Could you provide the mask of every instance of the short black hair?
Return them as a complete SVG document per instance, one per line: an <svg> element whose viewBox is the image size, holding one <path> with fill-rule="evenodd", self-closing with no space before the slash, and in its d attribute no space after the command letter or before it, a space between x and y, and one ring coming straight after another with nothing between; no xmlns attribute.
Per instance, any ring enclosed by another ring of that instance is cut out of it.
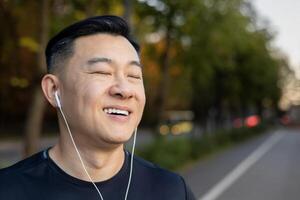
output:
<svg viewBox="0 0 300 200"><path fill-rule="evenodd" d="M47 45L45 52L47 68L47 73L53 73L57 67L57 64L69 59L73 54L73 48L74 40L79 37L91 35L99 33L106 33L114 35L119 35L125 37L133 46L138 53L140 49L139 45L134 41L130 35L130 29L128 25L125 20L120 17L116 16L108 15L103 16L99 16L88 18L73 24L67 27L61 31L50 40Z"/></svg>

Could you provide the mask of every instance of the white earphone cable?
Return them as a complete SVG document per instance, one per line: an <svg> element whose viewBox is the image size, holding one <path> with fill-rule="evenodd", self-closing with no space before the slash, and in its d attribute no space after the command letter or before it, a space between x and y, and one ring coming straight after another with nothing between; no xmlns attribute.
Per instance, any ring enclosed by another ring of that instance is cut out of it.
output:
<svg viewBox="0 0 300 200"><path fill-rule="evenodd" d="M85 166L79 151L73 138L72 134L65 116L63 111L60 105L60 103L58 107L66 125L67 129L74 147L80 160L82 166L86 174L93 185L98 193L101 199L102 200L104 200L102 195L100 191L91 177L88 172ZM134 137L132 149L130 165L130 171L128 183L126 191L125 198L123 199L127 200L127 198L131 182L133 167L133 159L135 147L136 139L137 127L134 132Z"/></svg>
<svg viewBox="0 0 300 200"><path fill-rule="evenodd" d="M137 129L136 127L134 133L134 138L133 143L131 155L130 167L130 171L128 183L126 191L125 198L123 199L127 200L127 198L131 182L133 167L133 160L135 148L136 139Z"/></svg>

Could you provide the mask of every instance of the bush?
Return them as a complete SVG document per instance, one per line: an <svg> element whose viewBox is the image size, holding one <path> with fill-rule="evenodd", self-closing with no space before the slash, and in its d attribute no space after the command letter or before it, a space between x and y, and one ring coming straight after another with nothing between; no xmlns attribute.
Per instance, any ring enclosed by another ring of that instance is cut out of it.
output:
<svg viewBox="0 0 300 200"><path fill-rule="evenodd" d="M227 130L220 130L212 134L204 134L204 136L199 139L193 138L177 138L172 140L168 140L162 137L158 137L153 143L148 146L143 150L137 152L138 155L165 168L171 169L175 169L181 167L189 161L198 159L220 150L225 147L238 143L242 142L254 136L262 133L266 130L266 126L262 124L262 125L252 128L247 128L245 127L237 129Z"/></svg>
<svg viewBox="0 0 300 200"><path fill-rule="evenodd" d="M158 138L156 141L142 151L141 151L137 154L141 155L144 158L151 161L156 163L163 167L171 169L173 169L189 160L190 158L190 153L192 149L190 144L188 140L182 138L178 139L175 139L171 141L162 138Z"/></svg>

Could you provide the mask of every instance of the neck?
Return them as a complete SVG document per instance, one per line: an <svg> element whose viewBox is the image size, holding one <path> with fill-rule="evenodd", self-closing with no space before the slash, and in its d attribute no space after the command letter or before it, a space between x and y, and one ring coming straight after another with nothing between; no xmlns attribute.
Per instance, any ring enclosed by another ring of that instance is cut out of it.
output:
<svg viewBox="0 0 300 200"><path fill-rule="evenodd" d="M123 147L123 145L121 144L110 149L92 148L87 147L89 146L84 146L79 143L77 144L75 140L75 142L78 150L81 156L83 162L90 176L94 182L98 182L106 180L114 176L122 168L125 158ZM49 152L49 154L53 161L64 171L70 175L82 180L89 181L90 180L85 172L78 155L72 142L69 137L61 137L66 134L61 134L59 141Z"/></svg>

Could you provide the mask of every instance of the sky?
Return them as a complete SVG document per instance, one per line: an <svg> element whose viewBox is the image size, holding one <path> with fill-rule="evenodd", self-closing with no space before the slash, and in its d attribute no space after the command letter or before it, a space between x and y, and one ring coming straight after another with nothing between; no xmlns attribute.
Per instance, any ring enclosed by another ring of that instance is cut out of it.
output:
<svg viewBox="0 0 300 200"><path fill-rule="evenodd" d="M300 0L252 0L253 4L257 11L259 16L268 19L270 23L273 30L277 33L274 41L274 45L279 48L288 56L291 65L296 71L298 79L300 76Z"/></svg>

